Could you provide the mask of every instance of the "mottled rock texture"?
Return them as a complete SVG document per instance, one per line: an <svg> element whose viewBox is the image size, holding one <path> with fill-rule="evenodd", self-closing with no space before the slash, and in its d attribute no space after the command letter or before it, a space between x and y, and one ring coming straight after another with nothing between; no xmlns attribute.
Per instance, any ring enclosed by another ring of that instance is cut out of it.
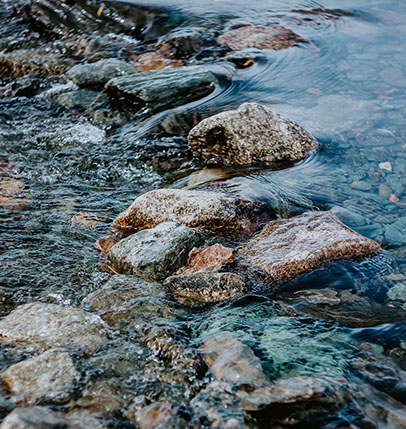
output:
<svg viewBox="0 0 406 429"><path fill-rule="evenodd" d="M72 68L67 72L67 76L77 85L80 87L102 87L110 80L119 76L129 75L135 73L135 69L129 64L123 61L115 59L104 59L94 63L77 65Z"/></svg>
<svg viewBox="0 0 406 429"><path fill-rule="evenodd" d="M246 268L252 268L272 282L285 282L306 273L327 262L343 259L356 259L376 254L381 247L375 242L360 235L344 225L330 212L308 212L289 219L269 222L262 231L239 249L238 255L239 263Z"/></svg>
<svg viewBox="0 0 406 429"><path fill-rule="evenodd" d="M278 25L255 26L247 25L226 32L218 38L218 43L221 45L226 46L234 50L238 50L251 48L262 49L269 49L278 50L288 48L294 46L301 41L301 37L299 35L288 29Z"/></svg>
<svg viewBox="0 0 406 429"><path fill-rule="evenodd" d="M259 216L259 209L264 209L262 205L238 198L233 198L221 193L193 190L167 189L159 189L147 193L137 198L130 207L120 214L113 222L113 227L125 235L148 228L152 228L162 222L175 221L190 227L198 227L207 232L230 235L239 234L248 234L256 227Z"/></svg>
<svg viewBox="0 0 406 429"><path fill-rule="evenodd" d="M76 370L71 358L65 350L49 350L38 356L15 364L8 368L1 376L2 381L10 392L14 396L13 400L20 405L32 405L40 399L55 401L66 399L67 395L66 391L72 388L80 378L79 374Z"/></svg>
<svg viewBox="0 0 406 429"><path fill-rule="evenodd" d="M124 104L136 110L147 108L149 112L154 112L182 105L203 97L209 94L214 90L216 79L214 75L206 69L196 66L182 67L138 73L128 76L115 78L111 80L106 84L106 89L115 101L120 104Z"/></svg>
<svg viewBox="0 0 406 429"><path fill-rule="evenodd" d="M150 280L161 280L174 272L186 263L189 252L198 242L200 238L197 231L175 222L164 222L151 229L146 229L138 232L122 240L113 246L109 251L107 255L113 269L122 274L135 274Z"/></svg>
<svg viewBox="0 0 406 429"><path fill-rule="evenodd" d="M58 413L44 407L37 406L29 408L16 408L4 419L0 426L1 429L66 429L70 428L67 421Z"/></svg>
<svg viewBox="0 0 406 429"><path fill-rule="evenodd" d="M72 347L79 348L89 354L107 341L106 331L107 327L99 317L80 309L63 307L53 304L48 304L36 302L19 306L0 322L0 344L13 345L28 351L37 351L46 350L57 347Z"/></svg>
<svg viewBox="0 0 406 429"><path fill-rule="evenodd" d="M317 148L318 144L309 133L296 123L258 103L244 103L236 110L226 111L203 120L189 132L188 143L194 155L201 158L209 164L218 165L250 165L271 164L277 162L296 162L301 160Z"/></svg>
<svg viewBox="0 0 406 429"><path fill-rule="evenodd" d="M172 276L166 279L165 284L174 295L179 302L188 306L195 306L204 303L211 303L223 301L232 298L244 295L245 284L241 277L233 273L214 273L200 272L189 274Z"/></svg>

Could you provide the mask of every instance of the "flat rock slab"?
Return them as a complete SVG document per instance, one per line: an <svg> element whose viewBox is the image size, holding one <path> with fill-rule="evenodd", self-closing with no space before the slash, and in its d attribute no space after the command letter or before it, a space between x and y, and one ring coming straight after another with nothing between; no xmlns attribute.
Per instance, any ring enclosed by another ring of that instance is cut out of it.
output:
<svg viewBox="0 0 406 429"><path fill-rule="evenodd" d="M204 272L202 273L196 273L172 276L166 279L165 284L181 304L193 307L203 303L211 303L220 302L231 298L243 296L245 288L245 283L241 277L233 273L210 273Z"/></svg>
<svg viewBox="0 0 406 429"><path fill-rule="evenodd" d="M189 252L199 241L200 237L197 231L175 222L162 222L154 228L142 230L122 240L116 244L108 251L107 256L112 268L118 272L124 274L135 274L150 280L161 280L174 272L186 263Z"/></svg>
<svg viewBox="0 0 406 429"><path fill-rule="evenodd" d="M182 67L138 73L133 75L115 78L111 80L106 84L106 88L110 95L121 104L123 103L136 110L147 108L150 113L183 105L206 96L214 90L217 80L213 74L206 69L196 66Z"/></svg>
<svg viewBox="0 0 406 429"><path fill-rule="evenodd" d="M188 138L188 143L194 155L213 165L251 165L272 164L278 162L298 162L319 147L317 141L304 129L298 124L258 103L244 103L236 110L223 112L203 120L190 131Z"/></svg>
<svg viewBox="0 0 406 429"><path fill-rule="evenodd" d="M262 231L240 248L237 256L240 265L246 268L251 268L271 282L280 283L285 282L310 271L324 263L344 259L356 259L377 254L380 248L379 244L357 233L344 225L330 212L308 212L289 219L269 222Z"/></svg>
<svg viewBox="0 0 406 429"><path fill-rule="evenodd" d="M296 45L302 40L299 35L288 29L278 25L256 26L249 25L230 30L218 38L218 43L223 46L226 46L233 50L239 50L251 48L260 49L269 49L278 50L288 48Z"/></svg>
<svg viewBox="0 0 406 429"><path fill-rule="evenodd" d="M0 344L13 345L28 351L43 351L58 347L74 347L82 349L85 353L90 353L107 341L107 327L100 317L77 308L62 307L57 305L34 302L35 303L24 304L19 306L0 322Z"/></svg>
<svg viewBox="0 0 406 429"><path fill-rule="evenodd" d="M40 399L55 401L66 399L69 391L80 380L80 375L76 370L71 358L66 351L53 349L46 352L36 357L14 364L1 374L1 379L11 394L15 396L14 401L20 405L32 405Z"/></svg>
<svg viewBox="0 0 406 429"><path fill-rule="evenodd" d="M116 77L128 75L136 73L135 69L129 64L123 61L115 59L104 59L94 63L77 65L72 68L67 72L67 76L77 85L80 87L102 87L110 80Z"/></svg>
<svg viewBox="0 0 406 429"><path fill-rule="evenodd" d="M120 214L113 222L113 227L124 235L128 235L134 232L148 228L152 228L163 222L175 221L190 227L197 227L207 232L230 235L251 233L257 224L260 209L264 207L247 200L230 197L222 193L203 191L172 189L159 189L147 193L137 198L130 207Z"/></svg>

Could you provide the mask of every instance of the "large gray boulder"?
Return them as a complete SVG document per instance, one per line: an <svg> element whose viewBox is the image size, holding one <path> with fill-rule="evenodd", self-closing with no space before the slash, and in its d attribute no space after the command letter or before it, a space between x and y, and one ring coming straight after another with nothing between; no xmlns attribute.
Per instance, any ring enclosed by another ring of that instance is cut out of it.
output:
<svg viewBox="0 0 406 429"><path fill-rule="evenodd" d="M174 222L164 222L153 228L140 231L122 240L113 246L107 254L108 259L113 269L122 274L135 274L150 280L161 280L174 272L186 263L189 252L200 240L199 234L194 230L178 223Z"/></svg>
<svg viewBox="0 0 406 429"><path fill-rule="evenodd" d="M194 155L201 158L209 164L230 166L235 165L250 165L271 164L277 162L296 162L303 159L318 147L318 143L309 133L296 123L258 103L244 103L236 110L226 111L203 120L189 132L188 143Z"/></svg>
<svg viewBox="0 0 406 429"><path fill-rule="evenodd" d="M169 69L150 71L112 79L105 85L108 92L120 105L124 103L128 106L136 110L147 108L149 113L179 106L204 97L213 91L217 80L213 74L204 68L196 66L188 66Z"/></svg>

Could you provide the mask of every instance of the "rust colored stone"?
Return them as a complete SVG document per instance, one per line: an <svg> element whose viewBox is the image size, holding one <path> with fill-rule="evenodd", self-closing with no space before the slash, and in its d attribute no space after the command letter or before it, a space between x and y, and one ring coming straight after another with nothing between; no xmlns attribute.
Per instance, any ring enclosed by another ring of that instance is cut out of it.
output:
<svg viewBox="0 0 406 429"><path fill-rule="evenodd" d="M158 51L159 52L152 52L146 53L138 57L133 56L132 58L134 61L133 65L141 72L144 72L154 70L159 70L163 69L167 67L179 67L183 65L183 63L181 60L173 59L167 57Z"/></svg>
<svg viewBox="0 0 406 429"><path fill-rule="evenodd" d="M233 50L239 50L251 48L260 49L269 49L278 50L288 48L294 46L301 41L301 37L299 35L288 29L278 25L256 26L248 25L228 31L218 38L218 43L223 46L227 46Z"/></svg>
<svg viewBox="0 0 406 429"><path fill-rule="evenodd" d="M298 216L284 220L269 222L261 232L240 248L238 253L239 263L242 267L254 269L271 282L285 282L306 273L327 262L343 259L356 259L376 254L380 248L379 244L357 233L341 223L331 212L308 212Z"/></svg>
<svg viewBox="0 0 406 429"><path fill-rule="evenodd" d="M106 236L99 239L95 242L94 247L98 250L104 253L106 253L110 250L112 246L118 242L120 240L116 237L111 235L107 236Z"/></svg>
<svg viewBox="0 0 406 429"><path fill-rule="evenodd" d="M179 269L176 274L190 274L200 272L218 272L224 263L232 263L234 260L235 249L226 247L218 243L214 244L214 245L198 249L193 249L189 254L188 264Z"/></svg>

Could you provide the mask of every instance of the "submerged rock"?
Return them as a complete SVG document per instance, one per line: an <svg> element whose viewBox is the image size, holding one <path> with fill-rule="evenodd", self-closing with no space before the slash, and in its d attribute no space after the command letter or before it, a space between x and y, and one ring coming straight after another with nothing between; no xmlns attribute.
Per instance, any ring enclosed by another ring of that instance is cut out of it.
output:
<svg viewBox="0 0 406 429"><path fill-rule="evenodd" d="M343 259L356 259L376 254L380 248L379 244L357 233L344 225L330 212L308 212L289 219L269 222L260 233L240 248L238 254L239 264L243 267L251 269L271 282L280 283L288 281L298 276L306 273L327 262Z"/></svg>
<svg viewBox="0 0 406 429"><path fill-rule="evenodd" d="M288 29L278 25L257 26L247 25L226 32L218 38L218 43L221 45L226 46L234 50L238 50L250 48L263 49L269 49L278 50L288 48L296 45L302 40L299 35Z"/></svg>
<svg viewBox="0 0 406 429"><path fill-rule="evenodd" d="M72 68L67 72L67 76L77 85L80 87L98 87L102 88L108 81L116 77L130 75L136 72L134 68L129 64L123 61L115 59L104 59L94 63L77 65Z"/></svg>
<svg viewBox="0 0 406 429"><path fill-rule="evenodd" d="M215 273L199 272L190 274L172 276L166 279L165 284L175 296L177 300L184 305L193 306L205 303L213 303L223 301L232 298L244 295L245 284L241 277L233 273Z"/></svg>
<svg viewBox="0 0 406 429"><path fill-rule="evenodd" d="M258 103L244 103L236 110L222 112L202 121L189 132L188 143L194 155L201 158L209 164L236 165L247 165L268 164L278 162L296 162L301 160L317 148L318 144L309 133L296 123Z"/></svg>
<svg viewBox="0 0 406 429"><path fill-rule="evenodd" d="M161 280L174 272L186 263L189 251L197 244L200 239L198 233L194 230L178 223L174 222L163 222L153 228L140 231L122 240L113 246L109 251L107 255L113 269L120 273L127 274L135 274L150 280Z"/></svg>
<svg viewBox="0 0 406 429"><path fill-rule="evenodd" d="M141 72L145 72L155 70L161 70L167 67L179 67L183 65L183 61L170 58L167 57L158 51L156 52L149 52L139 56L133 58L133 64L136 69Z"/></svg>
<svg viewBox="0 0 406 429"><path fill-rule="evenodd" d="M222 193L203 191L172 189L159 189L147 193L137 198L130 207L120 214L113 222L113 227L125 235L144 229L153 227L163 222L176 221L190 227L198 227L207 232L229 235L250 234L259 222L269 218L264 209L264 205L237 198L230 197Z"/></svg>
<svg viewBox="0 0 406 429"><path fill-rule="evenodd" d="M68 423L64 417L61 414L44 407L36 406L31 408L17 408L10 413L3 421L0 426L0 429L70 429Z"/></svg>
<svg viewBox="0 0 406 429"><path fill-rule="evenodd" d="M62 307L54 304L48 304L36 302L19 306L0 322L0 343L17 347L29 351L40 351L58 347L73 347L81 349L87 353L91 353L98 347L107 341L106 331L107 327L101 319L97 316L77 308Z"/></svg>
<svg viewBox="0 0 406 429"><path fill-rule="evenodd" d="M23 209L28 207L31 203L29 200L22 196L24 189L24 185L22 181L14 178L8 177L4 177L0 182L0 209L17 210Z"/></svg>
<svg viewBox="0 0 406 429"><path fill-rule="evenodd" d="M3 382L12 395L14 395L13 401L21 405L32 405L40 399L45 399L51 401L57 401L66 400L69 392L79 380L80 376L76 370L72 360L67 352L63 350L50 350L38 356L15 364L2 373L1 378Z"/></svg>
<svg viewBox="0 0 406 429"><path fill-rule="evenodd" d="M121 105L123 103L132 109L139 110L146 107L150 113L183 105L204 97L212 92L215 87L216 79L214 75L206 69L196 66L189 66L133 74L133 75L115 78L109 81L106 85L106 89L114 100Z"/></svg>

